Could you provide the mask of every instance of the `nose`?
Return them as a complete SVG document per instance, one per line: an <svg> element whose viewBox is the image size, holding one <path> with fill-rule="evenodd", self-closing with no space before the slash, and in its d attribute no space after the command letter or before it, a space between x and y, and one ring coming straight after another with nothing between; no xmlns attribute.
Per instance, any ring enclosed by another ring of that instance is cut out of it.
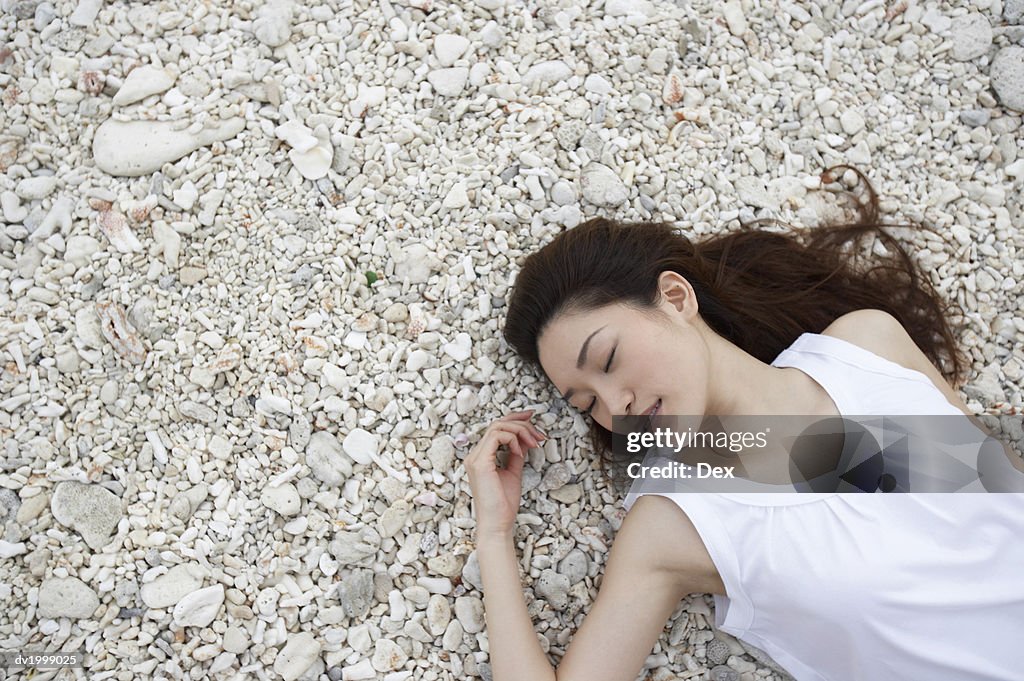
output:
<svg viewBox="0 0 1024 681"><path fill-rule="evenodd" d="M611 410L609 416L616 416L623 415L627 416L632 414L631 409L633 406L631 393L620 391L612 392L613 389L608 391L608 396L598 392L598 399L600 404L607 405Z"/></svg>

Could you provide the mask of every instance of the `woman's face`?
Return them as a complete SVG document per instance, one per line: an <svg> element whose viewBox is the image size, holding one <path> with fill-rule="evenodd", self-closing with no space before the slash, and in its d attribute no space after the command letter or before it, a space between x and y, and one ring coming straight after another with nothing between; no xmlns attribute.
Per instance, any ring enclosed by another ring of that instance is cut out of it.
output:
<svg viewBox="0 0 1024 681"><path fill-rule="evenodd" d="M660 321L621 304L610 305L596 310L555 316L538 339L539 360L549 379L570 404L584 413L590 411L595 421L607 430L612 431L612 416L640 416L661 400L658 414L701 415L706 414L708 375L708 348L701 329L708 329L699 318L693 290L685 279L673 272L665 272L659 280L662 297L658 308L668 317Z"/></svg>

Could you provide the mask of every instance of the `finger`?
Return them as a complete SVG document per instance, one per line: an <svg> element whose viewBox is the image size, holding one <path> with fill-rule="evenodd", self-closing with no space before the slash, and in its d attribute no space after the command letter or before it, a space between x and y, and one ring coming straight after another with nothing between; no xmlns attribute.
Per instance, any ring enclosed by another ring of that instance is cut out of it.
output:
<svg viewBox="0 0 1024 681"><path fill-rule="evenodd" d="M486 472L492 471L496 468L497 460L497 451L500 445L507 445L513 452L519 444L519 434L510 430L494 429L487 432L475 450L466 460L465 466Z"/></svg>
<svg viewBox="0 0 1024 681"><path fill-rule="evenodd" d="M542 434L531 424L518 421L501 421L499 420L491 424L488 429L488 433L501 431L512 432L522 435L528 446L536 447L547 437Z"/></svg>
<svg viewBox="0 0 1024 681"><path fill-rule="evenodd" d="M525 463L525 456L512 456L506 463L506 469L517 478L521 479L522 473Z"/></svg>
<svg viewBox="0 0 1024 681"><path fill-rule="evenodd" d="M498 420L525 420L531 418L535 411L536 410L529 410L518 412L513 412L503 416Z"/></svg>
<svg viewBox="0 0 1024 681"><path fill-rule="evenodd" d="M507 429L512 430L521 440L526 446L531 448L540 446L541 441L541 437L533 432L533 427L527 423L516 422L506 424Z"/></svg>

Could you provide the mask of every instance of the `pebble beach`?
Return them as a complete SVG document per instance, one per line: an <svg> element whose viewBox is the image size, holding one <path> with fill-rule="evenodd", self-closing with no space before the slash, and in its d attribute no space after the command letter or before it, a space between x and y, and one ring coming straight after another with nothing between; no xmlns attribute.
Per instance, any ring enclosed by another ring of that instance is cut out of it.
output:
<svg viewBox="0 0 1024 681"><path fill-rule="evenodd" d="M523 369L500 336L505 302L520 260L559 233L595 216L678 223L694 239L761 217L809 227L844 214L840 190L856 186L854 173L822 180L826 167L848 163L864 171L879 194L884 222L927 224L933 231L899 229L939 290L968 313L962 342L972 367L961 393L974 413L998 416L1024 411L1024 210L1024 1L804 0L452 0L195 1L0 0L0 651L86 651L84 669L0 671L0 679L388 681L492 680L468 481L461 461L493 418L530 407L550 440L528 453L517 533L526 601L542 646L557 662L597 596L604 563L624 514L621 498L601 479L589 448L586 418L563 402L544 377ZM639 677L653 681L781 681L791 678L763 653L714 628L712 596L695 594L681 601Z"/></svg>

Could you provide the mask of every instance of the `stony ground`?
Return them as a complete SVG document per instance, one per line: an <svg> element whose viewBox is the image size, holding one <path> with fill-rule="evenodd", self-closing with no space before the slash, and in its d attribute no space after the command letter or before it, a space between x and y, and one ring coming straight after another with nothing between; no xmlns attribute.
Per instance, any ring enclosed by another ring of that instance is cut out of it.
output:
<svg viewBox="0 0 1024 681"><path fill-rule="evenodd" d="M970 311L965 343L974 366L965 396L976 411L997 414L1019 411L1024 358L1021 112L1024 108L1024 2L976 0L970 6L903 0L699 2L463 0L334 1L301 3L0 0L0 649L87 650L89 670L57 679L490 679L468 483L459 462L487 422L510 410L536 406L552 443L530 453L520 544L527 600L543 646L558 659L596 594L605 557L622 517L621 501L591 470L581 416L559 403L544 381L523 371L499 338L504 300L518 260L558 232L594 215L675 221L703 235L760 215L814 225L836 208L818 183L825 166L847 162L864 168L882 197L887 221L920 220L943 235L909 237L937 285ZM709 596L682 601L647 664L649 679L783 679L759 653L714 630Z"/></svg>

